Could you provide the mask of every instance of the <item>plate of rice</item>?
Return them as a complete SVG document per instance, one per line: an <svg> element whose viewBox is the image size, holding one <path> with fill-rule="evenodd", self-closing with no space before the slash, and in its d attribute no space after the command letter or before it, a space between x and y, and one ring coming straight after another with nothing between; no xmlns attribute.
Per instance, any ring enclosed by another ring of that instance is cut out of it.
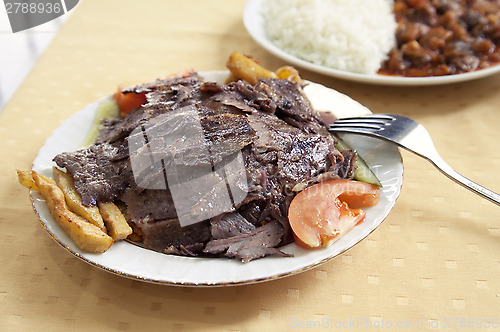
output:
<svg viewBox="0 0 500 332"><path fill-rule="evenodd" d="M380 74L379 70L396 45L396 30L398 26L394 13L394 0L349 0L249 0L244 11L244 25L251 37L266 50L289 63L305 69L341 79L372 84L395 85L431 85L452 83L477 79L500 72L500 65L494 65L484 69L450 75L419 77L412 77Z"/></svg>

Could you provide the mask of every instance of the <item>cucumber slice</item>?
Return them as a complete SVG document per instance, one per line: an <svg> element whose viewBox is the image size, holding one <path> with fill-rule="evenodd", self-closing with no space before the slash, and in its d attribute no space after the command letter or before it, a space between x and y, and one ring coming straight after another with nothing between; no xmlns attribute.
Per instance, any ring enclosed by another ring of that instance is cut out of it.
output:
<svg viewBox="0 0 500 332"><path fill-rule="evenodd" d="M87 136L82 145L82 148L86 148L93 144L96 140L99 134L101 123L102 120L106 118L118 118L120 114L119 107L114 99L103 99L99 104L95 117L88 135Z"/></svg>
<svg viewBox="0 0 500 332"><path fill-rule="evenodd" d="M379 187L383 187L379 180L376 176L370 169L362 157L358 153L357 158L357 163L358 167L353 179L360 181L375 185ZM337 144L334 146L340 151L347 149L352 149L348 144L343 141L337 136L333 135L337 141Z"/></svg>

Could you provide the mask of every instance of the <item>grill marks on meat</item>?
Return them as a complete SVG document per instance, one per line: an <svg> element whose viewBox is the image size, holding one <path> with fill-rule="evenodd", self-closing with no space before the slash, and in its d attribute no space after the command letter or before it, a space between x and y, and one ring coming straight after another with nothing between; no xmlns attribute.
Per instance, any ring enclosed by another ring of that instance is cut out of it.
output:
<svg viewBox="0 0 500 332"><path fill-rule="evenodd" d="M209 145L208 151L209 149L213 164L221 162L223 158L236 152L241 150L244 147L254 142L258 138L254 129L250 126L246 117L241 115L227 114L219 114L202 118L201 123L205 138Z"/></svg>
<svg viewBox="0 0 500 332"><path fill-rule="evenodd" d="M141 143L145 134L148 138L148 145L134 150L146 159L150 156L156 159L163 158L168 163L191 166L219 164L227 156L239 151L257 139L255 132L243 115L223 114L204 116L206 108L198 105L190 105L157 116L145 126L136 130L127 138L127 142Z"/></svg>
<svg viewBox="0 0 500 332"><path fill-rule="evenodd" d="M276 105L275 114L286 122L295 127L299 128L305 132L317 133L321 131L321 129L325 135L324 126L319 117L313 111L309 101L304 96L302 93L296 93L299 89L298 83L286 80L272 79L268 79L257 84L256 88L265 92Z"/></svg>
<svg viewBox="0 0 500 332"><path fill-rule="evenodd" d="M222 256L240 259L245 262L269 255L286 255L275 247L294 241L287 217L289 204L297 192L319 181L342 178L352 178L356 169L356 154L353 150L338 151L334 146L335 142L320 118L312 109L299 84L285 80L265 79L254 86L242 81L222 85L214 82L204 82L196 73L190 75L157 81L125 90L126 93L146 93L147 103L123 119L109 119L105 121L97 143L87 149L58 155L54 159L58 166L66 168L74 177L76 186L85 204L91 206L102 200L108 201L119 200L125 203L129 220L141 229L144 246L165 253L190 256ZM188 181L204 176L207 169L212 170L210 182L195 189L200 196L184 198L185 204L175 204L170 190L179 184L168 182L168 188L151 189L155 181L164 183L168 172ZM233 209L214 217L205 214L211 210L217 200L228 188L233 195ZM132 173L132 160L137 157L160 161L143 170L144 176ZM181 228L178 218L187 213L205 221Z"/></svg>

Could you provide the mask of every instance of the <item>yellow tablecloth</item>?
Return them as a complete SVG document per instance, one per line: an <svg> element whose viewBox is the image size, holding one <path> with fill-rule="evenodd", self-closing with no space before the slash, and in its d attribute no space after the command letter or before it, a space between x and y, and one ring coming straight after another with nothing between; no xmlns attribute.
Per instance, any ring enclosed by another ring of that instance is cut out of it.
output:
<svg viewBox="0 0 500 332"><path fill-rule="evenodd" d="M148 1L88 0L80 3L73 14L12 99L0 114L1 163L0 186L0 330L123 330L280 331L304 328L356 328L360 330L390 328L459 330L465 328L500 327L500 208L462 188L444 176L428 162L402 150L405 168L403 189L394 209L380 227L366 239L345 254L311 271L276 281L246 286L219 288L185 288L150 284L119 277L90 266L67 252L52 239L40 224L31 207L28 191L16 183L15 168L28 169L42 144L55 128L84 106L114 91L117 85L144 81L187 69L208 70L224 69L227 57L233 50L252 55L273 70L286 63L262 49L249 37L242 23L244 0ZM463 83L429 87L394 87L366 85L342 81L302 70L302 77L333 87L366 105L375 113L393 113L412 116L428 129L444 159L463 174L500 193L500 130L500 75Z"/></svg>

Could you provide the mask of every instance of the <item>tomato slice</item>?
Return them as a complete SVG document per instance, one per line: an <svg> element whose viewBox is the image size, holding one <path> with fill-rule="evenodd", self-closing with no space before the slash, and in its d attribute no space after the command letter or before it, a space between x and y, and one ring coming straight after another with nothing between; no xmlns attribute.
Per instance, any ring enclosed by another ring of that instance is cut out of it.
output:
<svg viewBox="0 0 500 332"><path fill-rule="evenodd" d="M133 93L133 92L125 94L119 89L113 96L117 103L119 107L121 116L124 117L135 109L143 105L146 101L146 93Z"/></svg>
<svg viewBox="0 0 500 332"><path fill-rule="evenodd" d="M362 182L350 180L334 180L317 184L306 189L299 193L291 202L288 215L290 224L297 244L307 248L327 247L336 241L365 219L366 213L361 208L372 206L377 204L379 200L379 187Z"/></svg>

